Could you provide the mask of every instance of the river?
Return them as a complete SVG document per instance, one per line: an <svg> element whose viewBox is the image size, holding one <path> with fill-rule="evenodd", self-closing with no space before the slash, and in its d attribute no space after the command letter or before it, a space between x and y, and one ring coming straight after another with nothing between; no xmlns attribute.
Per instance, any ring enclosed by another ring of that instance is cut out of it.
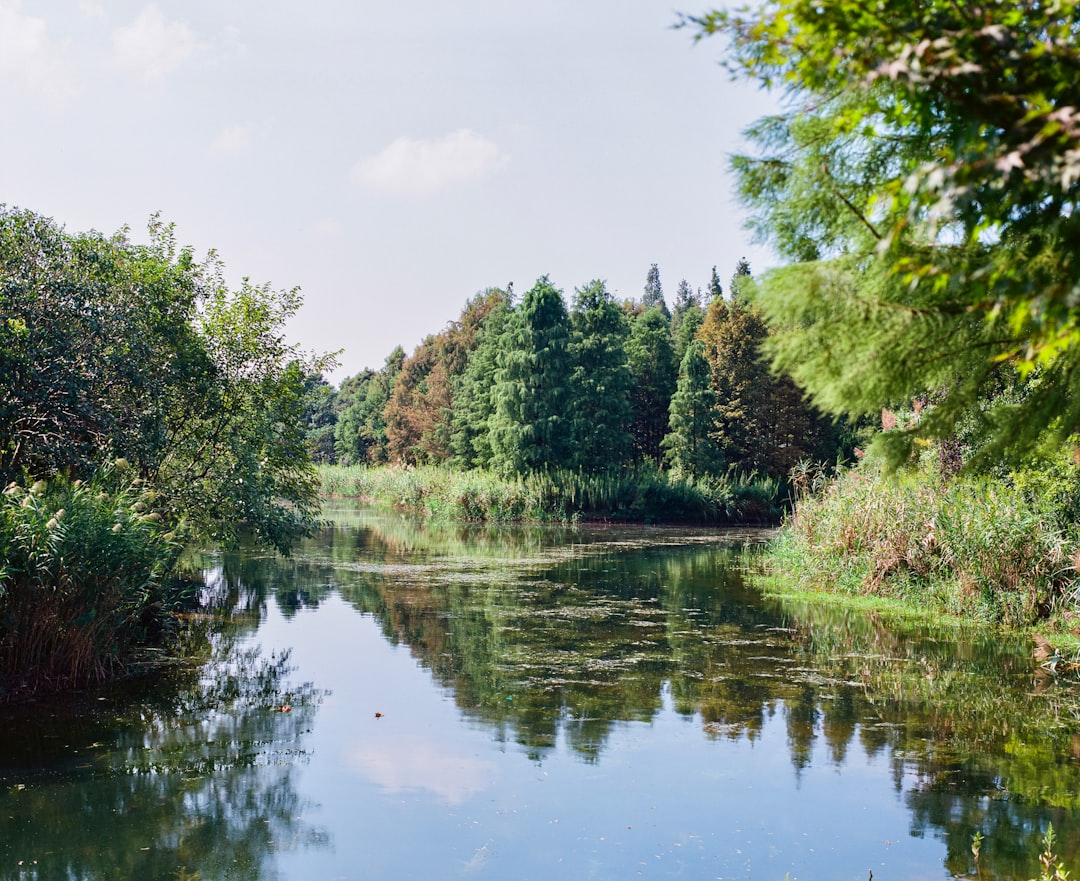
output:
<svg viewBox="0 0 1080 881"><path fill-rule="evenodd" d="M193 638L208 644L201 662L99 692L5 710L0 731L0 879L201 879L633 879L997 879L1036 878L1041 837L1052 821L1061 858L1076 873L1080 844L1080 684L1036 663L1029 638L899 621L834 605L765 598L745 580L762 533L666 528L421 525L398 515L343 508L328 512L335 522L285 560L254 549L201 555L208 601L227 615L193 622Z"/></svg>

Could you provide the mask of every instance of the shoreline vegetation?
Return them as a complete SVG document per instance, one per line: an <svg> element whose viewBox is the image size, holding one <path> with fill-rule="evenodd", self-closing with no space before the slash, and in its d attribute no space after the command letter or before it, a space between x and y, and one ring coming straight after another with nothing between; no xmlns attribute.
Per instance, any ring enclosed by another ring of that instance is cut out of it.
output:
<svg viewBox="0 0 1080 881"><path fill-rule="evenodd" d="M465 521L559 523L589 521L662 524L740 525L774 525L781 522L783 483L775 479L731 475L697 478L672 474L644 464L617 474L591 474L557 469L506 478L482 469L463 471L437 466L356 466L322 465L318 467L323 497L355 499L425 517Z"/></svg>
<svg viewBox="0 0 1080 881"><path fill-rule="evenodd" d="M957 475L938 481L926 470L895 474L869 463L826 476L822 470L804 473L792 481L799 502L784 515L779 481L740 478L693 480L646 468L614 477L559 472L507 479L485 471L460 471L434 466L405 467L319 466L323 497L355 500L433 520L548 523L607 522L716 525L765 524L782 526L761 558L756 580L765 592L905 614L944 616L962 625L997 626L1051 634L1065 646L1080 646L1080 615L1074 611L1080 599L1080 534L1074 516L1077 500L1075 465L1018 473L1005 480ZM1044 644L1040 660L1075 667Z"/></svg>
<svg viewBox="0 0 1080 881"><path fill-rule="evenodd" d="M173 228L153 216L147 244L134 244L125 228L109 238L96 232L70 233L48 217L0 205L0 703L94 686L194 654L184 614L197 604L200 587L187 578L182 553L187 546L234 543L242 532L283 553L318 524L318 488L304 427L305 377L331 366L332 359L306 355L284 339L283 326L301 305L300 294L244 281L237 290L225 285L223 265L213 252L201 261L176 243Z"/></svg>
<svg viewBox="0 0 1080 881"><path fill-rule="evenodd" d="M887 609L890 613L939 616L963 625L999 627L1029 632L1035 640L1035 658L1055 673L1080 667L1080 468L1072 451L1059 451L1055 458L1015 471L992 476L961 473L942 476L932 454L920 465L894 472L871 460L814 481L813 488L796 487L797 501L763 558L762 586L770 594L822 598L864 609Z"/></svg>

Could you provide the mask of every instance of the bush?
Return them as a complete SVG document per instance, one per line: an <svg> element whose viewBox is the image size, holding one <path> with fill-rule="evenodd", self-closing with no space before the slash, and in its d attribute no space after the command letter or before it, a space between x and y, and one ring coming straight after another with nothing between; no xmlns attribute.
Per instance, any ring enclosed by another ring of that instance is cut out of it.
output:
<svg viewBox="0 0 1080 881"><path fill-rule="evenodd" d="M153 496L136 486L117 484L122 476L114 471L87 483L56 480L8 484L0 501L0 700L20 692L75 687L98 682L128 665L137 646L155 638L161 632L161 614L173 595L166 580L182 547L174 532L166 532L153 508Z"/></svg>

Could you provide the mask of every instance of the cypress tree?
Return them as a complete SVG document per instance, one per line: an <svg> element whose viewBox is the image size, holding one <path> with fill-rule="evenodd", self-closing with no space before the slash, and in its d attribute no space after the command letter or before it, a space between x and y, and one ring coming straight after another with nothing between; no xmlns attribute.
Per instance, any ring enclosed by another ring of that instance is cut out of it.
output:
<svg viewBox="0 0 1080 881"><path fill-rule="evenodd" d="M628 362L633 379L631 394L632 417L631 428L635 458L660 462L662 454L661 443L668 430L668 413L671 397L675 390L677 371L671 337L669 321L659 307L654 307L638 315L633 322L627 346Z"/></svg>
<svg viewBox="0 0 1080 881"><path fill-rule="evenodd" d="M572 462L575 445L573 433L569 346L569 318L562 294L544 275L525 296L520 307L514 311L502 336L493 395L495 410L489 421L493 467L505 473L523 474L564 466Z"/></svg>
<svg viewBox="0 0 1080 881"><path fill-rule="evenodd" d="M571 354L573 361L575 464L586 471L597 472L618 467L628 460L632 445L629 427L631 419L630 392L632 377L627 363L626 344L629 334L629 326L626 318L601 281L597 280L577 291L571 318L572 331Z"/></svg>
<svg viewBox="0 0 1080 881"><path fill-rule="evenodd" d="M672 317L664 298L658 265L653 263L648 271L642 299L642 304L645 309L659 308L668 320Z"/></svg>
<svg viewBox="0 0 1080 881"><path fill-rule="evenodd" d="M672 398L669 413L669 432L662 442L666 459L671 467L680 473L694 478L723 469L724 459L713 436L716 418L716 398L712 386L711 371L705 355L705 344L700 340L693 340L688 346L681 364L676 392Z"/></svg>
<svg viewBox="0 0 1080 881"><path fill-rule="evenodd" d="M469 352L465 369L453 382L453 410L451 420L451 462L459 468L486 468L492 464L492 450L489 423L495 412L493 392L495 386L498 357L503 336L513 312L513 304L509 293L498 292L498 297L483 317L476 331L474 348Z"/></svg>

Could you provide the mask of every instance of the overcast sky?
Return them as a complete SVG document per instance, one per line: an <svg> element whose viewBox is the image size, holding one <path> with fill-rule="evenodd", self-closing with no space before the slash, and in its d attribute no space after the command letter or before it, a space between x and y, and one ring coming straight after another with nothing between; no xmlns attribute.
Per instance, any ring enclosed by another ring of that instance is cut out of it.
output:
<svg viewBox="0 0 1080 881"><path fill-rule="evenodd" d="M567 294L598 277L619 297L640 297L650 263L658 263L669 303L681 278L704 288L714 264L725 282L744 254L758 270L769 264L768 253L751 244L725 168L744 126L770 108L768 97L732 83L717 63L723 45L716 39L693 45L690 32L672 29L678 13L710 8L696 0L420 0L408 4L362 0L159 0L0 0L0 201L53 217L71 231L132 229L138 240L154 211L176 224L179 243L220 252L231 278L302 288L306 305L289 329L293 340L311 351L343 350L334 380L381 363L397 343L410 353L425 335L442 330L477 290L511 282L521 294L543 273Z"/></svg>

